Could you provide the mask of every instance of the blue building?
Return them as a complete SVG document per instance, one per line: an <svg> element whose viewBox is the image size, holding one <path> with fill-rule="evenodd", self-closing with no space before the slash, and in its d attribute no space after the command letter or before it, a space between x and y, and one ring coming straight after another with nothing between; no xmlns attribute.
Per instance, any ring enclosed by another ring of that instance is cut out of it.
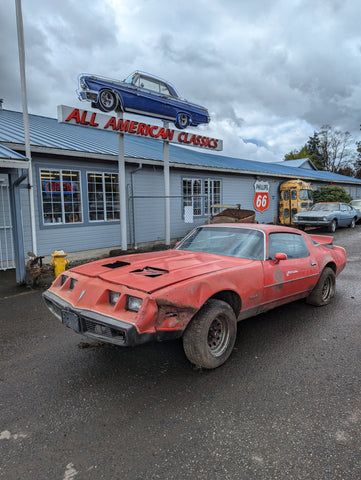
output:
<svg viewBox="0 0 361 480"><path fill-rule="evenodd" d="M32 193L34 197L36 242L34 247L30 218L28 181L26 175L28 164L25 155L23 120L22 113L0 109L0 269L13 268L17 251L35 251L39 255L49 256L54 250L61 249L74 256L92 257L94 250L119 248L121 241L117 134L110 132L60 123L55 119L33 115L29 115L33 181ZM194 226L207 222L212 205L240 205L244 209L254 210L255 181L263 181L269 184L269 207L263 212L256 212L256 220L261 223L273 223L277 218L279 184L286 180L300 178L311 183L314 189L332 183L342 186L354 198L361 198L361 180L317 170L309 160L274 163L252 161L209 153L196 148L189 149L170 144L170 231L172 239L181 237ZM163 147L160 141L127 135L125 139L125 167L127 242L129 246L139 247L149 243L164 242L165 237Z"/></svg>

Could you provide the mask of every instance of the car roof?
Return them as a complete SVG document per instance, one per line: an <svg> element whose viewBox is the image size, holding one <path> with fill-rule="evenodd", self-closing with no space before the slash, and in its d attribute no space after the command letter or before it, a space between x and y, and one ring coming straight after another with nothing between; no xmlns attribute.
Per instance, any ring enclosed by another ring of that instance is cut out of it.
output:
<svg viewBox="0 0 361 480"><path fill-rule="evenodd" d="M127 78L131 77L129 76L137 75L151 79L157 80L169 86L173 89L176 94L176 96L180 97L179 93L174 85L169 81L157 76L143 71L137 70L135 71L133 71Z"/></svg>
<svg viewBox="0 0 361 480"><path fill-rule="evenodd" d="M216 224L206 224L197 228L206 227L214 228L221 227L243 228L247 228L257 230L261 230L266 233L279 232L298 233L302 232L296 228L279 225L267 224L243 223L218 223Z"/></svg>

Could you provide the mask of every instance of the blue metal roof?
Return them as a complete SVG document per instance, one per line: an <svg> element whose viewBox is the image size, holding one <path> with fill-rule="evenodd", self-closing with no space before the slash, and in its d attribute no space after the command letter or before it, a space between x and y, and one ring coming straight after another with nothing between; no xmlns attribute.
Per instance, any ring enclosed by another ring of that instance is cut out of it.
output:
<svg viewBox="0 0 361 480"><path fill-rule="evenodd" d="M118 151L117 135L111 132L60 123L56 119L35 115L29 115L30 135L30 145L72 151L117 155ZM329 172L286 166L287 162L275 163L254 161L225 156L196 149L189 149L170 144L170 162L188 165L196 165L210 168L239 170L259 174L307 178L327 182L361 183L361 180ZM129 158L154 160L163 161L163 146L161 141L127 135L125 135L125 155ZM6 110L0 110L0 142L24 144L23 113Z"/></svg>
<svg viewBox="0 0 361 480"><path fill-rule="evenodd" d="M317 170L312 161L308 158L302 158L304 159L287 160L287 164L283 163L286 161L276 162L274 162L280 165L287 165L288 167L307 168L315 170Z"/></svg>
<svg viewBox="0 0 361 480"><path fill-rule="evenodd" d="M28 160L24 156L0 144L0 159L13 160L23 160L21 161Z"/></svg>

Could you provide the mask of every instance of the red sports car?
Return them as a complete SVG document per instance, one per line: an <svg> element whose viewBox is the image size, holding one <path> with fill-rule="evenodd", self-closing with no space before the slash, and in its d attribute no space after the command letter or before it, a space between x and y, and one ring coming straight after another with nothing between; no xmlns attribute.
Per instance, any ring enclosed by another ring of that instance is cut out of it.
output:
<svg viewBox="0 0 361 480"><path fill-rule="evenodd" d="M160 252L127 255L100 260L73 268L58 276L49 289L43 295L48 308L68 327L79 333L98 340L123 346L132 346L153 340L163 340L182 337L186 356L196 366L209 369L216 368L225 362L231 353L236 339L237 321L253 316L294 300L305 298L308 303L319 306L328 304L335 292L335 279L346 265L346 253L342 247L333 246L333 237L310 235L292 228L270 225L244 224L214 224L196 228L172 249Z"/></svg>

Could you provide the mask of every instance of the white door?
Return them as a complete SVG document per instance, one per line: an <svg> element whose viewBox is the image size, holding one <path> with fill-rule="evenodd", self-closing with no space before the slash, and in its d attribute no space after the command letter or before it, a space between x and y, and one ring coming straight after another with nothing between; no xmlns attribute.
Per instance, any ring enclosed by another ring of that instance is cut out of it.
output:
<svg viewBox="0 0 361 480"><path fill-rule="evenodd" d="M0 270L5 270L15 268L15 260L13 244L13 237L11 217L9 188L8 179L8 175L0 175Z"/></svg>

